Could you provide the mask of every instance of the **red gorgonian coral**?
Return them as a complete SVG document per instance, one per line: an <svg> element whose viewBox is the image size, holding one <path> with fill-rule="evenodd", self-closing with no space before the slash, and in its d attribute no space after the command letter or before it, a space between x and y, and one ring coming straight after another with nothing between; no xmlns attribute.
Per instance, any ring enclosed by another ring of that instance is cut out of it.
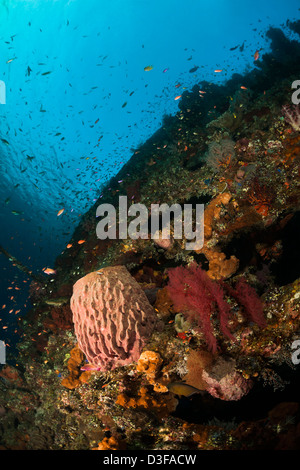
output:
<svg viewBox="0 0 300 470"><path fill-rule="evenodd" d="M263 308L260 300L256 292L244 279L240 279L237 283L234 289L223 281L216 282L209 278L206 272L199 267L195 262L188 267L180 266L169 270L169 282L167 287L171 298L176 309L181 309L187 318L198 326L204 334L208 347L212 352L216 352L217 348L217 342L213 332L212 315L217 312L221 331L224 335L233 341L237 340L228 329L228 323L231 313L231 309L225 298L226 292L232 297L244 308L244 312L247 319L256 323L262 327L266 324L263 313Z"/></svg>

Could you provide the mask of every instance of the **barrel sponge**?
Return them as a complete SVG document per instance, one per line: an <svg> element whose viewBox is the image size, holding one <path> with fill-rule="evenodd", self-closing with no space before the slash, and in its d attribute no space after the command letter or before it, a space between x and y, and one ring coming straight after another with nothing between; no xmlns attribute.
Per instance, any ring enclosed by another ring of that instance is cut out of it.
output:
<svg viewBox="0 0 300 470"><path fill-rule="evenodd" d="M142 350L154 329L157 318L155 312L141 287L124 266L111 266L88 274L76 282L73 287L73 293L70 304L72 312L75 331L79 347L84 353L89 363L93 364L98 370L105 371L129 364L138 360Z"/></svg>

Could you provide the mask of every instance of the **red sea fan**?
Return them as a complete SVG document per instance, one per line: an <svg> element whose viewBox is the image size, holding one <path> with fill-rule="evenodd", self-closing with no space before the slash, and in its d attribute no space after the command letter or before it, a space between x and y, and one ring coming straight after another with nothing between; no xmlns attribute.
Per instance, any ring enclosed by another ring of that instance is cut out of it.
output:
<svg viewBox="0 0 300 470"><path fill-rule="evenodd" d="M167 287L171 298L176 309L182 310L191 321L196 323L202 330L209 348L212 352L216 352L217 348L217 343L213 332L212 319L212 315L217 311L219 320L221 332L232 341L236 340L229 330L228 323L231 312L230 307L225 298L225 291L241 305L244 307L245 315L248 320L253 321L263 328L266 324L263 314L263 308L260 300L256 292L244 279L240 279L236 285L235 290L224 282L217 282L210 279L206 272L199 267L195 262L188 267L181 266L169 270L169 282Z"/></svg>
<svg viewBox="0 0 300 470"><path fill-rule="evenodd" d="M228 323L230 312L230 307L224 299L224 292L222 288L219 284L208 277L207 273L194 263L187 268L182 266L175 268L169 270L169 277L168 290L175 307L185 312L191 321L195 321L204 333L209 349L216 353L217 346L216 339L213 332L211 317L217 306L220 324L220 328L223 334L234 341L235 339L228 329Z"/></svg>
<svg viewBox="0 0 300 470"><path fill-rule="evenodd" d="M253 321L261 327L266 327L266 321L264 317L263 308L261 301L254 288L248 284L244 278L240 278L235 287L235 289L230 288L227 284L223 283L224 286L227 290L230 296L232 296L238 303L244 307L244 311L245 315L249 321Z"/></svg>

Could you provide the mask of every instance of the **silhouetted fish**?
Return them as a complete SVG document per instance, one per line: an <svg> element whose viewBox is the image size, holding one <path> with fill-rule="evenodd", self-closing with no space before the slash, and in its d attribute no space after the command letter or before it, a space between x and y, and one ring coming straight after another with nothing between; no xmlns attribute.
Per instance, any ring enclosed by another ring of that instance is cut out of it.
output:
<svg viewBox="0 0 300 470"><path fill-rule="evenodd" d="M176 395L181 396L190 397L191 395L198 394L205 394L205 392L183 382L172 382L167 385L168 390L172 393Z"/></svg>

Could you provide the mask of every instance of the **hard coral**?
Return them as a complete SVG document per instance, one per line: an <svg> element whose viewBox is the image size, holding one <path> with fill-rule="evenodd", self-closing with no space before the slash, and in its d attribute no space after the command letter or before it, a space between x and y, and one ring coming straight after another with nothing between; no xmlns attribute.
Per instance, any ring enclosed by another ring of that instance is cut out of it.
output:
<svg viewBox="0 0 300 470"><path fill-rule="evenodd" d="M88 361L104 371L110 370L137 361L145 344L151 335L156 323L156 315L145 294L139 285L123 265L103 268L99 271L91 273L82 278L75 283L71 300L71 306L76 335L80 349L84 352Z"/></svg>

